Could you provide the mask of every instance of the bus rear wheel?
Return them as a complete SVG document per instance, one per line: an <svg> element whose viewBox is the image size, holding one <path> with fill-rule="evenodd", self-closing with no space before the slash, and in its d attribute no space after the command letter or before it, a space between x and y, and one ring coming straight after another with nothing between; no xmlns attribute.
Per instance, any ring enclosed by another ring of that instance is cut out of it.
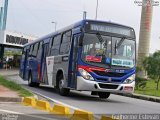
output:
<svg viewBox="0 0 160 120"><path fill-rule="evenodd" d="M99 98L104 99L105 99L109 98L110 94L109 92L98 92L98 94Z"/></svg>
<svg viewBox="0 0 160 120"><path fill-rule="evenodd" d="M63 76L61 76L59 77L58 90L60 95L65 96L69 95L70 89L64 88L64 81Z"/></svg>

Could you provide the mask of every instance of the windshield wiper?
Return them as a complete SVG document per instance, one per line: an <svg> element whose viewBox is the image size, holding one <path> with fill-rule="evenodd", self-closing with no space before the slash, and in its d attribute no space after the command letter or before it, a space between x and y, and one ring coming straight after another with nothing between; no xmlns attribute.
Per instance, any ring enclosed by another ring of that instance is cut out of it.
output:
<svg viewBox="0 0 160 120"><path fill-rule="evenodd" d="M104 41L100 33L98 32L97 31L96 35L100 42L101 43Z"/></svg>
<svg viewBox="0 0 160 120"><path fill-rule="evenodd" d="M115 43L115 47L114 54L118 53L117 52L117 50L122 44L126 38L125 37L121 38L121 39L117 44L117 39Z"/></svg>
<svg viewBox="0 0 160 120"><path fill-rule="evenodd" d="M126 38L124 37L117 43L116 48L117 50L122 44Z"/></svg>
<svg viewBox="0 0 160 120"><path fill-rule="evenodd" d="M105 40L104 40L99 32L97 32L96 35L100 43L102 44ZM102 45L107 49L108 42L107 41Z"/></svg>

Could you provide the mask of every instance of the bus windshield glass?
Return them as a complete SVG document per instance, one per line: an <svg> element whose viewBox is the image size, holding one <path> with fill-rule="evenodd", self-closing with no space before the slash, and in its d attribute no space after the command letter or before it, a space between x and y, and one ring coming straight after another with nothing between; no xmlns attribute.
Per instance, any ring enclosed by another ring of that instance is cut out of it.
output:
<svg viewBox="0 0 160 120"><path fill-rule="evenodd" d="M122 67L131 68L135 66L135 42L134 40L130 40L125 38L121 38L108 36L97 34L91 34L85 33L83 42L82 53L82 60L88 64L101 67L109 68L114 66L117 67Z"/></svg>

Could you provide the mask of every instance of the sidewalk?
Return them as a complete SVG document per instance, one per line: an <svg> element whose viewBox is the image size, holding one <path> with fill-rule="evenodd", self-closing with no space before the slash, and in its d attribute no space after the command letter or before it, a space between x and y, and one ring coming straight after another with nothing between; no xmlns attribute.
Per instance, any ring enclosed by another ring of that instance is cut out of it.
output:
<svg viewBox="0 0 160 120"><path fill-rule="evenodd" d="M18 92L11 90L1 85L0 86L0 102L19 102L22 100L21 96L20 98ZM6 69L8 70L4 69L0 69L0 76L6 77L7 76L18 75L19 74L19 70L17 69Z"/></svg>
<svg viewBox="0 0 160 120"><path fill-rule="evenodd" d="M19 97L18 93L9 89L5 87L0 85L0 102L21 102L22 98L20 97Z"/></svg>
<svg viewBox="0 0 160 120"><path fill-rule="evenodd" d="M19 69L0 69L0 75L3 76L7 76L18 75L19 73Z"/></svg>
<svg viewBox="0 0 160 120"><path fill-rule="evenodd" d="M0 97L19 97L18 93L9 89L5 87L0 85Z"/></svg>

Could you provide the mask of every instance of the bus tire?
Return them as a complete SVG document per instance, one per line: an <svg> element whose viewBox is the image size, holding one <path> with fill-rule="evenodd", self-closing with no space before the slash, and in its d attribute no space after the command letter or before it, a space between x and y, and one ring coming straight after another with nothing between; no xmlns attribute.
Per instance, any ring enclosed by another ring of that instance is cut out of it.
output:
<svg viewBox="0 0 160 120"><path fill-rule="evenodd" d="M30 71L28 79L28 86L33 87L34 87L34 83L32 81L32 75Z"/></svg>
<svg viewBox="0 0 160 120"><path fill-rule="evenodd" d="M109 98L110 94L109 92L98 92L98 94L99 98L104 99L105 99Z"/></svg>
<svg viewBox="0 0 160 120"><path fill-rule="evenodd" d="M36 83L35 86L38 87L40 86L40 83Z"/></svg>
<svg viewBox="0 0 160 120"><path fill-rule="evenodd" d="M62 74L59 78L58 83L58 90L60 95L64 96L68 96L70 91L70 89L64 88L64 80Z"/></svg>

